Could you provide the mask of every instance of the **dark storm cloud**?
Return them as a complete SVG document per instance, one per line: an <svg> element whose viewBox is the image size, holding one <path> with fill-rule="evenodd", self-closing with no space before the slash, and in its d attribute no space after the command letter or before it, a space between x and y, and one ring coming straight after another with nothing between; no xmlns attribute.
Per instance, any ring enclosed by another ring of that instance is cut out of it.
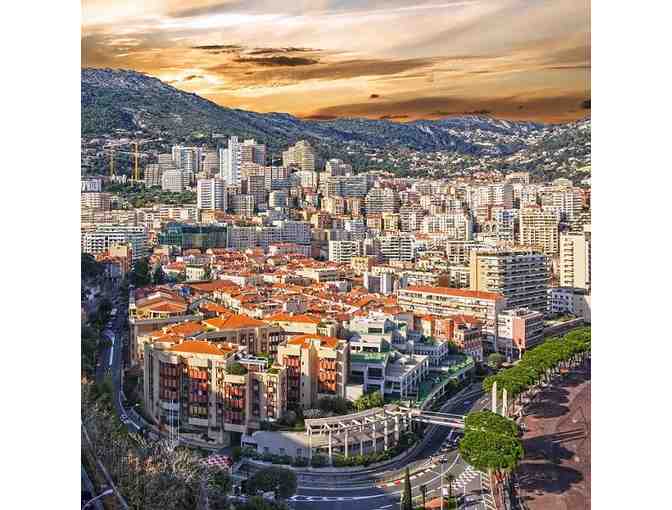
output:
<svg viewBox="0 0 672 510"><path fill-rule="evenodd" d="M372 94L368 97L371 99L375 99L380 98L380 95L376 94Z"/></svg>

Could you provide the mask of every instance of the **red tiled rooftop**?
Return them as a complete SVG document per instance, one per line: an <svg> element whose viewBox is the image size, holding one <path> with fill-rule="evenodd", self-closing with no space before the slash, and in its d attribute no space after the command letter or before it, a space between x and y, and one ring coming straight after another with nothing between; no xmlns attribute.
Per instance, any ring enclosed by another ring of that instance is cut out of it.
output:
<svg viewBox="0 0 672 510"><path fill-rule="evenodd" d="M459 297L466 297L484 299L503 299L503 295L499 293L461 289L446 287L418 286L410 286L404 289L399 289L402 291L418 292L436 294Z"/></svg>
<svg viewBox="0 0 672 510"><path fill-rule="evenodd" d="M222 356L226 355L226 351L207 341L189 340L181 343L167 350L172 352L191 353L200 354L217 355Z"/></svg>

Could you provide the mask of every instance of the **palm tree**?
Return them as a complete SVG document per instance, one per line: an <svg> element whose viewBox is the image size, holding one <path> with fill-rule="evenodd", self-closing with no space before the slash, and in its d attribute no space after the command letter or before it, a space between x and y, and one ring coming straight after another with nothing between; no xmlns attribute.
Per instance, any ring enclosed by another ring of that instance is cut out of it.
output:
<svg viewBox="0 0 672 510"><path fill-rule="evenodd" d="M448 473L445 477L446 482L448 483L449 493L449 498L448 496L449 504L449 509L450 507L453 499L452 494L452 485L455 480L455 476L451 473Z"/></svg>

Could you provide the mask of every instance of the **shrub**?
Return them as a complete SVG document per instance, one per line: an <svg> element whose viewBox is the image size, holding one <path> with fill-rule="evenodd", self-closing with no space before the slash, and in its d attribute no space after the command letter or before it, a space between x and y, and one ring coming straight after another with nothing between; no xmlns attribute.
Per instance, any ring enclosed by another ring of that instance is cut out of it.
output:
<svg viewBox="0 0 672 510"><path fill-rule="evenodd" d="M247 485L246 489L248 494L254 495L261 491L277 491L277 496L284 498L289 498L296 492L297 484L297 479L296 474L292 471L284 468L276 467L269 467L259 471L247 480Z"/></svg>
<svg viewBox="0 0 672 510"><path fill-rule="evenodd" d="M328 460L326 456L320 455L316 455L312 457L311 463L312 467L323 467L327 465L328 464Z"/></svg>
<svg viewBox="0 0 672 510"><path fill-rule="evenodd" d="M294 459L293 459L291 463L292 466L297 467L306 467L310 464L309 463L308 459L304 457L298 457Z"/></svg>

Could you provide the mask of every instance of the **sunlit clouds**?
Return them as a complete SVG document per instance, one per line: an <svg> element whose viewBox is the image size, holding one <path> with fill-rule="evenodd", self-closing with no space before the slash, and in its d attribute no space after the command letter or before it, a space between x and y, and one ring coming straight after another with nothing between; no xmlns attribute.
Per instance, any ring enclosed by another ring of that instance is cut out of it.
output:
<svg viewBox="0 0 672 510"><path fill-rule="evenodd" d="M83 0L82 65L86 67L106 67L132 69L155 76L183 90L197 93L222 105L259 111L282 111L305 117L360 116L409 120L477 112L508 118L557 122L582 118L588 113L581 105L590 95L590 3L579 0L493 0L416 2L396 0L366 2L345 0L308 2L246 1L155 1Z"/></svg>

